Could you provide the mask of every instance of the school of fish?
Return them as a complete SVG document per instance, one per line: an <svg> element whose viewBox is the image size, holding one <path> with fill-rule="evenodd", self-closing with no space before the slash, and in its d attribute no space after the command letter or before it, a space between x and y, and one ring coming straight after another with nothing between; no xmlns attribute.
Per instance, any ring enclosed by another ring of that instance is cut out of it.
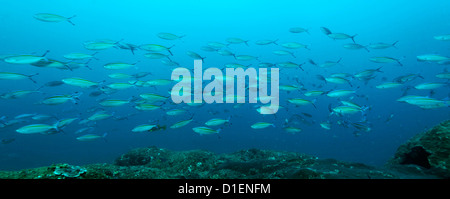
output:
<svg viewBox="0 0 450 199"><path fill-rule="evenodd" d="M203 52L195 52L187 48L184 55L173 53L177 40L189 40L189 35L161 32L156 35L159 39L175 43L169 46L160 45L157 41L144 41L140 44L126 43L125 39L113 40L99 40L87 41L81 44L85 49L76 52L54 55L51 48L40 54L19 54L1 55L1 65L0 78L3 84L11 84L15 81L29 81L30 87L1 94L2 103L36 94L42 95L42 100L34 102L36 106L72 106L79 106L86 100L95 101L97 105L69 118L60 118L58 113L25 113L13 116L1 116L0 126L3 130L11 126L19 134L39 134L46 135L64 132L65 128L70 125L77 126L78 141L90 141L104 139L108 132L95 132L97 123L106 120L116 120L118 124L121 120L139 116L144 113L155 112L161 118L144 124L137 124L128 131L134 133L165 131L172 129L188 129L200 135L218 135L226 132L235 119L235 111L214 109L209 111L211 118L205 121L196 120L196 112L204 105L199 103L181 104L171 103L169 86L177 83L167 78L152 78L154 71L164 69L171 70L181 65L176 61L178 56L187 56L193 59L199 59L211 63L215 60L208 60L208 54L216 53L229 59L229 63L224 64L223 68L276 67L287 71L281 79L291 79L290 84L280 83L279 88L287 97L280 98L280 111L287 111L289 117L281 118L258 115L258 122L249 122L248 126L255 131L268 128L279 128L287 133L294 134L302 132L302 125L314 125L325 130L331 130L335 124L350 129L356 135L372 131L371 122L366 118L372 108L370 104L362 105L355 103L355 99L369 97L358 93L381 73L385 67L409 67L402 63L402 58L388 56L371 56L365 65L374 64L355 71L345 71L330 74L325 72L316 76L314 87L306 86L301 79L296 78L296 74L305 73L314 68L324 69L341 66L342 58L336 57L331 60L317 60L300 58L298 54L316 50L313 44L307 44L294 41L282 41L276 38L245 38L231 37L216 41L206 41L200 48ZM390 89L398 89L399 97L395 103L405 103L424 109L442 109L448 112L449 98L437 99L432 96L437 92L448 92L450 72L445 69L435 76L443 81L429 82L419 74L402 74L391 80L383 78L384 82L377 82L376 88L381 90ZM329 38L330 42L344 41L342 48L346 50L381 51L388 48L396 48L401 41L388 41L365 44L358 43L358 35L332 31L326 27L316 27L317 33ZM92 81L85 77L77 76L56 78L46 82L37 82L35 77L54 69L70 71L86 69L88 74L95 67L109 72L102 81ZM263 62L264 58L254 55L240 54L232 48L237 45L248 46L256 45L267 49L273 55L290 60L276 63ZM418 63L444 67L450 64L450 56L431 53L416 56ZM122 50L135 56L138 61L130 63L99 59L97 54L108 53L108 50ZM66 22L76 27L76 15L68 17L47 13L33 14L34 19L48 23ZM41 72L33 74L19 74L7 70L17 65L29 65L26 67L39 67ZM328 110L327 120L316 121L313 115L304 110L314 110L325 106ZM138 87L140 93L125 99L116 99L113 94ZM312 30L301 27L293 27L287 30L285 34L309 35L314 34ZM161 61L160 66L153 66L142 71L139 66L144 59L156 59ZM244 106L250 106L256 113L266 109L260 109L265 105L251 104L233 104L232 109L240 109ZM78 92L68 93L58 89L59 94L50 94L49 89L56 89L65 86L77 87ZM114 108L128 106L133 112L127 115L116 115ZM450 35L436 35L433 39L444 42L450 41ZM423 95L408 95L411 89L425 90ZM220 111L227 113L227 117L213 117ZM321 103L324 97L335 101L332 103ZM15 138L7 138L3 142L10 143ZM327 85L332 85L335 89L323 89ZM63 60L56 60L51 57L62 56ZM390 115L385 121L387 122L395 116ZM33 89L36 84L38 89Z"/></svg>

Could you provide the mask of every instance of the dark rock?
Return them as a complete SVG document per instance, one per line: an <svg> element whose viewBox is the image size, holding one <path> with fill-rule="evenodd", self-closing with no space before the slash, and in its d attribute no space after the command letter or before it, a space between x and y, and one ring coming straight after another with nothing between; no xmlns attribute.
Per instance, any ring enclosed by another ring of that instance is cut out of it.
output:
<svg viewBox="0 0 450 199"><path fill-rule="evenodd" d="M387 162L387 166L391 168L398 168L411 170L415 170L416 173L420 173L436 175L445 178L450 178L450 119L432 128L431 130L418 134L399 147L393 158ZM414 165L407 167L400 165Z"/></svg>
<svg viewBox="0 0 450 199"><path fill-rule="evenodd" d="M163 161L167 159L168 158L164 158L168 155L168 151L152 146L153 147L144 148L140 148L134 149L122 155L115 160L115 164L119 166L128 166L145 165L150 163L151 162L156 162L158 163Z"/></svg>
<svg viewBox="0 0 450 199"><path fill-rule="evenodd" d="M378 168L358 163L347 162L331 159L320 159L316 157L299 153L255 149L241 150L233 153L223 154L215 154L211 152L202 150L175 151L154 147L140 148L134 149L118 157L113 164L95 164L79 166L74 166L66 164L57 164L46 167L16 171L0 171L0 179L104 179L289 179L405 179L409 178L420 179L449 178L450 150L449 120L427 132L418 135L399 147L394 157L388 162L384 168Z"/></svg>

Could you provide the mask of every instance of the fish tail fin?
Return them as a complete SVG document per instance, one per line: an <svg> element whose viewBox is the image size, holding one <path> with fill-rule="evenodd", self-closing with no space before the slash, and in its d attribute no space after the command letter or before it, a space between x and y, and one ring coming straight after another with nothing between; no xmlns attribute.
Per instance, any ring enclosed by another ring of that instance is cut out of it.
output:
<svg viewBox="0 0 450 199"><path fill-rule="evenodd" d="M79 99L80 101L80 96L84 93L80 92L74 92L76 93L72 94L72 96L70 100L75 104L78 104Z"/></svg>
<svg viewBox="0 0 450 199"><path fill-rule="evenodd" d="M107 142L106 135L107 137L108 133L105 133L102 135L102 139L106 142Z"/></svg>
<svg viewBox="0 0 450 199"><path fill-rule="evenodd" d="M396 45L398 42L399 41L395 41L392 45L392 47L396 48L397 49Z"/></svg>
<svg viewBox="0 0 450 199"><path fill-rule="evenodd" d="M133 86L136 90L138 86L141 87L140 85L135 85L141 80L136 80L138 79L134 80L134 82L132 83L128 82L132 85L133 85ZM133 96L131 97L136 97L134 96Z"/></svg>
<svg viewBox="0 0 450 199"><path fill-rule="evenodd" d="M348 80L347 81L351 88L352 87L354 86L350 83L352 82Z"/></svg>
<svg viewBox="0 0 450 199"><path fill-rule="evenodd" d="M381 69L383 66L380 67L376 69L377 72L381 72L383 73L385 72L381 71Z"/></svg>
<svg viewBox="0 0 450 199"><path fill-rule="evenodd" d="M46 50L46 52L40 57L45 57L50 51L51 50Z"/></svg>
<svg viewBox="0 0 450 199"><path fill-rule="evenodd" d="M92 59L89 59L85 64L85 65L89 64ZM90 68L87 66L86 66L86 67Z"/></svg>
<svg viewBox="0 0 450 199"><path fill-rule="evenodd" d="M290 52L291 56L292 55L295 59L296 57L293 52Z"/></svg>
<svg viewBox="0 0 450 199"><path fill-rule="evenodd" d="M40 89L41 89L46 85L41 85L41 86L35 89L35 91L41 92Z"/></svg>
<svg viewBox="0 0 450 199"><path fill-rule="evenodd" d="M167 59L172 62L173 61L169 58L171 57L166 56Z"/></svg>
<svg viewBox="0 0 450 199"><path fill-rule="evenodd" d="M229 122L231 120L232 116L231 114L227 119Z"/></svg>
<svg viewBox="0 0 450 199"><path fill-rule="evenodd" d="M113 44L116 45L117 45L125 39L123 38L118 41Z"/></svg>
<svg viewBox="0 0 450 199"><path fill-rule="evenodd" d="M98 60L100 60L96 57L94 57L95 55L99 53L99 51L97 51L92 54L91 55L93 59ZM90 60L89 59L89 61L90 61Z"/></svg>
<svg viewBox="0 0 450 199"><path fill-rule="evenodd" d="M73 98L69 99L73 102L71 103L78 104L78 100L77 102L78 98L75 99L74 96Z"/></svg>
<svg viewBox="0 0 450 199"><path fill-rule="evenodd" d="M73 71L73 70L68 64L64 64L64 68L65 66L68 70Z"/></svg>
<svg viewBox="0 0 450 199"><path fill-rule="evenodd" d="M371 108L371 106L362 106L361 109L362 112L365 112Z"/></svg>
<svg viewBox="0 0 450 199"><path fill-rule="evenodd" d="M135 96L131 96L129 99L130 102L134 102L138 100L139 100L139 98Z"/></svg>
<svg viewBox="0 0 450 199"><path fill-rule="evenodd" d="M354 39L355 36L356 38L357 34L356 34L352 36L351 37L351 38L354 44L355 43L356 43Z"/></svg>
<svg viewBox="0 0 450 199"><path fill-rule="evenodd" d="M361 111L362 117L361 121L365 121L363 122L367 121L367 115L366 111L370 109L370 106L363 106L362 108L361 106Z"/></svg>
<svg viewBox="0 0 450 199"><path fill-rule="evenodd" d="M88 68L89 70L93 70L86 62L85 67Z"/></svg>
<svg viewBox="0 0 450 199"><path fill-rule="evenodd" d="M243 42L248 46L249 46L248 42L250 41L248 40Z"/></svg>
<svg viewBox="0 0 450 199"><path fill-rule="evenodd" d="M272 43L276 45L280 45L277 43L276 42L280 39L277 39L272 42Z"/></svg>
<svg viewBox="0 0 450 199"><path fill-rule="evenodd" d="M74 26L76 25L70 20L75 17L77 16L75 14L74 16L67 18L67 22L68 22Z"/></svg>
<svg viewBox="0 0 450 199"><path fill-rule="evenodd" d="M322 32L326 35L332 34L332 33L328 28L324 27L320 27Z"/></svg>
<svg viewBox="0 0 450 199"><path fill-rule="evenodd" d="M28 77L33 83L37 84L37 83L32 77L40 74L38 73L32 75L28 75Z"/></svg>
<svg viewBox="0 0 450 199"><path fill-rule="evenodd" d="M313 65L317 66L317 65L312 59L308 59L308 62Z"/></svg>
<svg viewBox="0 0 450 199"><path fill-rule="evenodd" d="M98 86L96 87L100 87L104 88L106 81L107 80L103 80L99 82L98 81Z"/></svg>
<svg viewBox="0 0 450 199"><path fill-rule="evenodd" d="M176 45L172 45L172 46L167 48L167 50L171 55L172 57L173 55L173 53L169 50L175 46Z"/></svg>
<svg viewBox="0 0 450 199"><path fill-rule="evenodd" d="M220 127L220 128L216 130L217 135L218 134L222 131L223 127Z"/></svg>
<svg viewBox="0 0 450 199"><path fill-rule="evenodd" d="M76 25L70 20L67 20L67 22L68 22L74 26Z"/></svg>
<svg viewBox="0 0 450 199"><path fill-rule="evenodd" d="M232 124L230 120L231 120L232 116L231 114L230 116L228 116L227 120L226 125L231 126Z"/></svg>
<svg viewBox="0 0 450 199"><path fill-rule="evenodd" d="M318 99L313 99L311 102L311 103L314 107L316 110L317 108L315 104L315 103L317 100Z"/></svg>
<svg viewBox="0 0 450 199"><path fill-rule="evenodd" d="M409 93L407 92L412 88L414 87L410 86L405 86L407 87L403 87L402 90L403 92L401 96L405 96Z"/></svg>
<svg viewBox="0 0 450 199"><path fill-rule="evenodd" d="M305 71L301 66L305 64L306 63L301 63L303 64L299 64L298 67L303 71Z"/></svg>
<svg viewBox="0 0 450 199"><path fill-rule="evenodd" d="M316 75L316 77L320 80L325 81L325 83L327 83L325 77L322 75Z"/></svg>
<svg viewBox="0 0 450 199"><path fill-rule="evenodd" d="M53 127L57 132L60 132L61 131L60 126L60 120L56 120L58 121L53 125Z"/></svg>

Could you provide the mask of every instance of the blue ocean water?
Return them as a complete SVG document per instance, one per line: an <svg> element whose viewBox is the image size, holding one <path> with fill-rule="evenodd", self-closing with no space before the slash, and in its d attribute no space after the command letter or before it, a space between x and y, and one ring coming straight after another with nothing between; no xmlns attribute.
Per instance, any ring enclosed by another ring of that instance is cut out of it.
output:
<svg viewBox="0 0 450 199"><path fill-rule="evenodd" d="M36 83L27 78L19 80L0 80L0 93L39 89L40 93L34 93L15 99L0 99L0 115L3 124L0 130L0 170L13 170L42 166L61 162L79 165L93 163L112 162L121 154L138 147L154 146L176 150L203 149L221 153L253 148L300 152L317 156L381 166L393 155L398 146L413 136L450 117L448 107L424 109L414 105L395 101L404 94L426 96L448 102L449 86L443 86L432 91L411 88L421 83L449 81L435 77L449 67L443 63L418 62L416 56L426 54L450 56L449 41L436 40L435 36L449 34L450 2L445 0L419 1L398 0L394 1L358 1L352 0L326 1L136 1L79 0L75 1L25 1L3 1L0 10L0 54L4 59L11 55L40 55L49 50L44 58L68 63L64 55L76 52L90 54L97 52L85 48L82 44L88 41L112 40L116 46L98 52L88 63L89 68L85 67L70 70L0 62L0 72L13 72L27 75L38 74L32 78ZM203 68L222 68L229 63L238 63L256 68L261 61L275 64L289 61L302 65L304 71L298 68L280 68L280 85L302 86L301 90L287 92L280 89L280 105L284 107L274 115L261 115L256 110L257 104L245 104L237 108L232 104L206 104L197 107L171 103L170 97L163 103L154 103L162 108L151 111L140 111L135 108L136 101L117 107L102 107L98 103L105 99L130 99L144 93L155 93L166 97L174 84L150 87L137 86L98 96L88 96L112 83L125 83L136 78L122 79L109 78L109 74L118 73L135 74L141 72L152 72L139 80L169 79L173 68L180 67L193 68L193 58L187 55L186 51L193 51L204 57ZM177 62L180 66L168 66L160 61L168 59L150 59L144 56L148 51L137 49L134 54L117 46L124 43L137 45L156 44L168 47L172 46L170 60ZM15 130L30 124L52 124L64 118L79 118L55 134L21 134ZM241 38L249 43L231 44L223 48L236 54L257 56L258 60L242 61L203 49L211 42L228 43L226 38ZM364 46L380 42L391 44L398 41L394 47L383 49L346 49L342 45L354 42L350 39L341 40L329 38L320 28L325 27L335 33L345 33L354 37L355 42ZM200 135L191 130L213 118L229 118L231 125L223 125L219 135ZM363 113L348 115L330 114L329 108L341 105L340 100L350 101L369 108ZM135 133L130 130L141 124L156 124L168 127L179 121L190 119L193 115L193 121L182 128L148 132ZM82 88L66 84L50 87L45 83L75 77L102 83L96 88ZM356 90L356 94L337 99L323 95L308 98L304 93L311 90L331 91L339 89ZM58 105L39 104L43 99L56 95L68 95L77 92L82 93L77 103L68 102ZM392 89L377 89L377 85L408 74L417 74L421 76ZM38 13L50 13L68 17L75 25L65 22L44 22L32 17ZM88 133L75 134L76 131L88 126L94 127L91 134L102 135L107 133L105 138L92 141L80 141L75 138ZM345 78L352 84L338 84L322 81L317 75L328 77L337 73L347 73L353 75ZM114 115L110 118L84 124L79 123L101 109ZM380 68L381 72L376 72L367 83L353 76L361 71ZM105 64L114 62L137 63L128 69L110 70L103 68ZM23 114L45 114L53 117L40 121L25 117L10 125L10 121ZM402 66L397 63L373 63L368 58L385 56L398 59ZM287 101L293 97L314 101L316 108L310 105L296 106ZM289 42L305 43L309 49L287 49L280 45ZM156 35L162 32L185 36L175 40L164 40ZM257 122L269 122L276 126L263 129L253 129L249 126ZM310 59L319 64L342 59L339 63L327 69L311 64ZM174 108L187 110L188 114L169 116L165 112ZM354 134L357 130L352 123L361 122L371 130ZM286 50L294 53L295 57L288 55L282 56L273 54L273 50ZM301 129L299 133L291 134L282 129L288 125ZM256 45L256 40L274 40L278 44ZM303 27L309 32L293 33L288 30L294 27ZM322 129L320 122L331 122L331 130ZM86 63L88 59L75 62Z"/></svg>

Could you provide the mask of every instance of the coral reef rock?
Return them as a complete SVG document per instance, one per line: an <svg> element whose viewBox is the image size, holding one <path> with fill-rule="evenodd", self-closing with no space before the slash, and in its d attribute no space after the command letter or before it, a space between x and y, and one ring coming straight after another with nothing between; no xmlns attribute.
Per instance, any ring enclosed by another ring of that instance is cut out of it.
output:
<svg viewBox="0 0 450 199"><path fill-rule="evenodd" d="M154 146L134 149L116 158L113 164L94 164L79 166L75 166L67 164L57 164L45 167L15 171L0 171L0 179L395 179L450 178L449 168L450 164L450 121L446 121L426 132L416 135L406 143L400 146L392 159L388 161L384 167L378 168L358 163L345 162L332 159L320 159L316 157L300 153L254 149L243 150L231 153L216 154L205 150L172 151Z"/></svg>
<svg viewBox="0 0 450 199"><path fill-rule="evenodd" d="M450 178L450 119L440 124L425 132L418 134L399 147L393 158L386 165L391 168L396 168L402 170L415 170L418 172L425 174L437 175L443 178Z"/></svg>
<svg viewBox="0 0 450 199"><path fill-rule="evenodd" d="M133 149L117 158L113 164L91 164L80 167L67 164L58 164L46 167L16 171L0 171L0 178L17 179L350 179L382 179L405 178L438 178L434 176L423 176L414 171L411 176L406 172L397 172L356 163L345 162L332 159L320 159L316 157L298 153L255 149L243 150L226 154L217 154L207 151L200 150L182 151L172 151L155 147Z"/></svg>

